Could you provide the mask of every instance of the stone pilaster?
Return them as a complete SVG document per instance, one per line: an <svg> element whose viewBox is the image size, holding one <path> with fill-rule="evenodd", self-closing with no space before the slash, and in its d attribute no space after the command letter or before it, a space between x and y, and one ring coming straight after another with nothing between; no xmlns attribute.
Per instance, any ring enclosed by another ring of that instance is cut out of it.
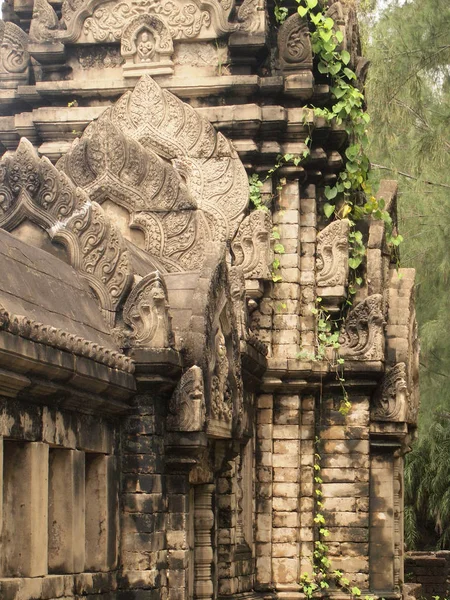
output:
<svg viewBox="0 0 450 600"><path fill-rule="evenodd" d="M273 365L287 367L287 360L296 358L300 344L300 320L299 311L300 289L300 268L299 213L300 201L298 180L293 180L285 184L280 191L280 196L273 217L274 225L280 236L280 240L285 250L284 254L278 256L281 267L280 273L283 280L273 285L273 306L274 312L273 325L274 329L272 338L273 346Z"/></svg>
<svg viewBox="0 0 450 600"><path fill-rule="evenodd" d="M272 491L273 469L273 395L265 394L258 397L257 402L256 457L256 478L255 493L256 531L255 536L256 558L256 588L264 589L271 585L272 577Z"/></svg>
<svg viewBox="0 0 450 600"><path fill-rule="evenodd" d="M394 459L391 449L373 448L370 459L370 589L376 592L393 592L395 583L394 568L395 546L394 540L395 524L394 510L395 506L394 495Z"/></svg>
<svg viewBox="0 0 450 600"><path fill-rule="evenodd" d="M301 193L300 208L300 222L299 235L301 247L300 258L300 274L301 294L300 309L301 319L300 323L301 331L301 340L302 350L308 352L315 352L315 333L316 321L315 317L310 310L316 306L315 302L316 298L315 289L315 262L317 227L316 200L316 188L313 184L302 189Z"/></svg>
<svg viewBox="0 0 450 600"><path fill-rule="evenodd" d="M299 504L300 522L300 574L312 572L312 559L314 548L313 534L314 492L314 461L315 447L314 443L315 437L315 398L312 396L306 396L301 398L301 413L300 436L301 443L300 470L299 478L300 484Z"/></svg>
<svg viewBox="0 0 450 600"><path fill-rule="evenodd" d="M40 442L9 442L4 442L3 509L3 526L0 556L0 572L3 577L37 577L47 575L48 568L48 445Z"/></svg>
<svg viewBox="0 0 450 600"><path fill-rule="evenodd" d="M84 571L85 563L85 453L74 450L55 448L51 448L49 456L49 532L48 555L49 573L76 573Z"/></svg>
<svg viewBox="0 0 450 600"><path fill-rule="evenodd" d="M167 497L163 492L164 481L163 470L164 445L163 430L164 417L159 412L161 403L157 397L146 394L140 394L134 398L134 414L127 419L124 425L122 440L123 453L122 458L122 484L123 488L122 501L123 505L121 547L121 560L123 567L123 575L122 584L125 589L136 587L138 582L140 589L153 590L162 597L166 593L167 579L167 510L174 513L184 512L186 508L185 495L180 493L180 502L176 494L171 495L171 505L167 504Z"/></svg>
<svg viewBox="0 0 450 600"><path fill-rule="evenodd" d="M194 553L195 569L194 598L200 600L212 600L214 597L214 590L212 570L214 555L213 547L212 532L214 525L214 514L212 504L212 499L215 487L213 484L203 484L195 486L195 509L194 516L195 538L195 548Z"/></svg>
<svg viewBox="0 0 450 600"><path fill-rule="evenodd" d="M297 590L299 577L299 522L298 501L300 490L300 424L301 402L299 395L275 395L274 400L273 423L273 480L272 562L273 582L278 590Z"/></svg>
<svg viewBox="0 0 450 600"><path fill-rule="evenodd" d="M86 456L86 484L85 488L86 504L86 570L93 571L108 571L113 569L117 566L118 522L118 478L116 456L92 454Z"/></svg>
<svg viewBox="0 0 450 600"><path fill-rule="evenodd" d="M368 589L369 497L369 466L368 461L369 439L369 399L365 397L354 397L350 411L346 416L339 414L340 396L324 400L321 411L320 434L321 473L324 509L327 526L329 533L327 540L334 568L341 570L352 583L362 589Z"/></svg>

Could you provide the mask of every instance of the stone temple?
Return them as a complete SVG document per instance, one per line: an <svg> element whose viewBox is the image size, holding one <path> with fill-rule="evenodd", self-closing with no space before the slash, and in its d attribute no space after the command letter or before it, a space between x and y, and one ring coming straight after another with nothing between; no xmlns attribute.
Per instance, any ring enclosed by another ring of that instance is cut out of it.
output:
<svg viewBox="0 0 450 600"><path fill-rule="evenodd" d="M359 226L367 247L364 279L340 332L340 374L352 407L346 416L338 412L343 395L332 352L317 354L317 297L333 316L346 305L349 273L349 220L330 221L323 216L324 186L333 184L345 161L346 129L317 117L308 106L330 103L330 86L314 65L307 24L296 13L277 27L272 4L257 0L113 0L6 0L0 25L0 375L0 591L1 600L225 600L302 598L301 575L310 571L318 531L315 453L319 452L329 560L363 593L400 599L403 580L403 460L414 433L418 408L417 379L418 346L413 295L414 271L395 267L383 222L368 219ZM352 9L337 0L328 7L362 84L367 65L360 54L357 24ZM302 155L312 139L309 159L283 165L263 184L262 197L271 210L250 210L248 175L270 171L280 154ZM383 181L379 193L396 222L396 183ZM285 247L273 276L274 238ZM326 594L347 598L345 590L331 587Z"/></svg>

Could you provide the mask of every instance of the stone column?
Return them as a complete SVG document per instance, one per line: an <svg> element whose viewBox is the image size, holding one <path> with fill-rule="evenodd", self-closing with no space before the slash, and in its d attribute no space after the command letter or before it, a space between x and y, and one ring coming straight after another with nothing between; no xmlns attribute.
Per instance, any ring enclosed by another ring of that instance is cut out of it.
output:
<svg viewBox="0 0 450 600"><path fill-rule="evenodd" d="M353 395L351 411L346 415L339 414L341 395L337 396L323 400L320 429L321 442L319 451L321 455L321 471L324 512L329 534L326 541L334 568L341 570L352 583L361 589L367 590L369 586L368 544L369 540L369 462L368 458L369 442L369 397Z"/></svg>
<svg viewBox="0 0 450 600"><path fill-rule="evenodd" d="M393 487L394 469L394 463L391 449L380 448L374 447L370 459L370 587L370 591L388 593L394 591L394 491Z"/></svg>
<svg viewBox="0 0 450 600"><path fill-rule="evenodd" d="M215 487L213 484L203 484L195 486L195 508L194 517L195 539L194 561L195 565L194 570L195 574L194 593L194 598L201 600L212 600L214 596L213 575L212 569L214 556L212 544L212 532L214 525L214 514L212 506L212 500Z"/></svg>
<svg viewBox="0 0 450 600"><path fill-rule="evenodd" d="M85 453L80 451L56 448L51 448L49 458L49 555L48 560L50 573L76 573L84 571L85 560Z"/></svg>
<svg viewBox="0 0 450 600"><path fill-rule="evenodd" d="M257 418L256 441L256 478L255 491L256 501L255 505L256 519L255 546L256 544L256 588L261 589L266 589L271 585L272 579L272 491L273 469L273 396L269 394L259 395L257 402Z"/></svg>
<svg viewBox="0 0 450 600"><path fill-rule="evenodd" d="M1 540L3 521L3 461L3 437L0 436L0 540ZM0 544L0 550L1 548L1 542Z"/></svg>
<svg viewBox="0 0 450 600"><path fill-rule="evenodd" d="M39 577L47 574L48 520L48 445L40 442L29 442L25 443L4 441L3 518L2 546L0 550L0 574L4 577Z"/></svg>
<svg viewBox="0 0 450 600"><path fill-rule="evenodd" d="M299 494L300 490L299 477L300 455L300 398L298 394L292 395L274 395L273 428L273 501L272 524L272 565L273 581L278 591L298 591L299 571Z"/></svg>
<svg viewBox="0 0 450 600"><path fill-rule="evenodd" d="M118 481L117 477L116 460L115 456L94 454L86 456L86 486L85 490L86 500L86 571L109 571L115 567L117 559Z"/></svg>

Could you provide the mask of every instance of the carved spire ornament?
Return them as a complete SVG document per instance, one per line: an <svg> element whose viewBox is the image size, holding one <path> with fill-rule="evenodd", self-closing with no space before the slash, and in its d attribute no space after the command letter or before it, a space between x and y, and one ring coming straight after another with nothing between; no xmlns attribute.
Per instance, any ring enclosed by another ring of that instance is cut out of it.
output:
<svg viewBox="0 0 450 600"><path fill-rule="evenodd" d="M406 367L405 363L400 363L386 371L380 388L375 395L373 411L373 418L377 420L386 421L405 421L408 402L408 395Z"/></svg>
<svg viewBox="0 0 450 600"><path fill-rule="evenodd" d="M29 35L31 42L43 43L44 42L52 41L54 37L54 33L59 27L58 17L52 7L47 0L34 0L32 20L31 19Z"/></svg>

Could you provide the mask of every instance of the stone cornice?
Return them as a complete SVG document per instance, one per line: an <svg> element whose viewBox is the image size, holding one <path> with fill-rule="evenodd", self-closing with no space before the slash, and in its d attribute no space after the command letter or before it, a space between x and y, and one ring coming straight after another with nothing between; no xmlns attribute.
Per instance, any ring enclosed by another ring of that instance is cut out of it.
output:
<svg viewBox="0 0 450 600"><path fill-rule="evenodd" d="M93 360L111 368L130 373L134 373L134 361L128 357L116 350L109 349L59 328L57 328L37 322L24 316L10 313L0 304L0 330L5 330L15 335L61 350L67 351L73 354Z"/></svg>

